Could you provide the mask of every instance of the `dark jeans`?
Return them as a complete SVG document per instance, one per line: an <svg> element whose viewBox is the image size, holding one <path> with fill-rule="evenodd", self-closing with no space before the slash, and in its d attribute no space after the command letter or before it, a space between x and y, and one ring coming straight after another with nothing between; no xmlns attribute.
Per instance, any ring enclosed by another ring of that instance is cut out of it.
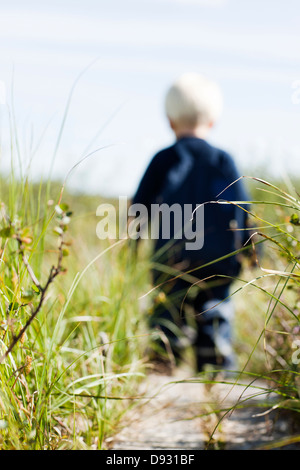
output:
<svg viewBox="0 0 300 470"><path fill-rule="evenodd" d="M164 295L157 295L161 302L156 303L153 315L150 320L150 328L159 328L167 339L176 358L180 356L183 349L187 346L191 346L195 348L198 370L201 371L206 364L212 364L223 367L231 367L233 362L231 324L234 313L232 302L229 296L230 284L227 279L215 277L208 282L200 282L192 287L191 283L181 279L164 283L160 288ZM161 280L155 272L154 281L157 285Z"/></svg>

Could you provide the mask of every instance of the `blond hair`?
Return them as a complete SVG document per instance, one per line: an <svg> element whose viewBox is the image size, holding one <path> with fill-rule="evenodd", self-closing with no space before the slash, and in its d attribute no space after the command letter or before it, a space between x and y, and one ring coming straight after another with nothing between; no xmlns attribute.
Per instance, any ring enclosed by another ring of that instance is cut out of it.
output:
<svg viewBox="0 0 300 470"><path fill-rule="evenodd" d="M179 77L167 92L165 100L165 110L168 118L178 126L186 126L194 128L203 124L207 125L216 121L219 117L222 111L223 103L221 91L218 85L201 75L193 73L188 73Z"/></svg>

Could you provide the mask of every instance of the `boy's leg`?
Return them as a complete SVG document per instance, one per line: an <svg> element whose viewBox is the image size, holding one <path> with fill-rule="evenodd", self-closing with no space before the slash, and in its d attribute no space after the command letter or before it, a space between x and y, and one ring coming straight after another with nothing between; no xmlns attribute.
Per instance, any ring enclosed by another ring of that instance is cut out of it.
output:
<svg viewBox="0 0 300 470"><path fill-rule="evenodd" d="M234 314L233 304L230 298L226 299L229 295L229 285L224 288L211 289L209 293L209 300L202 295L198 298L196 311L197 329L196 349L197 367L198 371L201 372L206 364L210 364L223 369L233 370L235 367L235 359L232 347L232 322Z"/></svg>
<svg viewBox="0 0 300 470"><path fill-rule="evenodd" d="M188 326L183 303L188 287L187 283L180 279L173 283L167 283L163 285L161 290L162 296L158 295L158 301L154 306L154 311L149 320L149 325L151 329L157 328L162 332L170 347L175 357L179 357L182 351L188 346L193 344L195 340L195 331Z"/></svg>

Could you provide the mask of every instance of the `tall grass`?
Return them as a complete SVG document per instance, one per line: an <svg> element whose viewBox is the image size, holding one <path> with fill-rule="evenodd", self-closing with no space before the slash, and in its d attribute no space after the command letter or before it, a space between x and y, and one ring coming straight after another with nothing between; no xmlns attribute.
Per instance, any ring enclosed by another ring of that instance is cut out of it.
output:
<svg viewBox="0 0 300 470"><path fill-rule="evenodd" d="M51 195L46 185L17 180L12 175L9 183L3 180L1 186L1 262L0 267L1 309L0 340L2 361L0 365L0 448L5 449L106 449L108 436L113 435L123 414L137 398L137 384L143 376L149 335L144 323L144 315L139 298L152 289L148 275L150 264L148 253L142 249L138 258L134 257L128 241L99 241L96 236L96 209L102 198L83 195L74 196L66 189L60 202L61 185L51 183ZM299 410L299 371L294 348L299 334L299 291L298 238L300 205L296 191L292 196L281 188L259 180L259 190L251 188L254 196L251 210L256 242L263 242L264 250L257 254L258 264L253 270L245 259L240 279L235 281L232 294L236 305L235 347L239 357L239 370L254 379L263 378L277 395L276 410L285 409L297 417ZM46 286L52 266L57 266L61 254L61 270L47 289L42 305L18 341L14 342L39 305L41 294L40 286ZM62 223L65 217L69 218L66 225ZM221 415L226 415L226 410L220 410ZM5 356L12 344L12 350ZM200 376L197 380L206 380Z"/></svg>
<svg viewBox="0 0 300 470"><path fill-rule="evenodd" d="M53 200L48 200L47 185L34 185L27 181L13 181L8 184L2 181L2 195L0 287L1 291L0 334L1 353L0 376L0 448L5 449L68 449L103 448L105 439L113 432L117 422L136 394L135 386L143 372L143 355L147 338L143 324L143 318L138 298L148 284L147 260L140 259L137 267L126 240L114 242L97 240L95 211L100 199L89 197L75 197L65 192L63 200L67 199L69 207L63 202L56 206L60 192L52 185ZM53 268L59 266L59 271L44 293L43 292Z"/></svg>

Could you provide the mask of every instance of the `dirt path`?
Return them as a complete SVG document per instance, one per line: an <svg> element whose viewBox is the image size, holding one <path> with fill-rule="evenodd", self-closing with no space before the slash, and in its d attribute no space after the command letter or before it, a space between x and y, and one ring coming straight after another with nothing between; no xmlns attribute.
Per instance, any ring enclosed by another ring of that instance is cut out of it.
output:
<svg viewBox="0 0 300 470"><path fill-rule="evenodd" d="M109 444L110 448L116 450L162 450L166 449L189 450L215 449L238 450L252 450L272 444L276 440L286 438L289 434L289 428L285 421L276 419L276 411L266 412L271 409L274 404L274 397L265 392L266 384L262 382L255 382L251 388L246 386L251 382L246 380L240 380L244 385L208 384L196 382L183 383L182 380L192 379L188 372L183 370L178 370L171 375L151 373L141 387L140 392L153 399L143 400L135 407L125 415L122 429ZM230 413L225 414L224 409L231 408L238 403L248 406L238 407ZM211 435L218 423L220 423L211 440ZM204 412L208 416L203 417Z"/></svg>

